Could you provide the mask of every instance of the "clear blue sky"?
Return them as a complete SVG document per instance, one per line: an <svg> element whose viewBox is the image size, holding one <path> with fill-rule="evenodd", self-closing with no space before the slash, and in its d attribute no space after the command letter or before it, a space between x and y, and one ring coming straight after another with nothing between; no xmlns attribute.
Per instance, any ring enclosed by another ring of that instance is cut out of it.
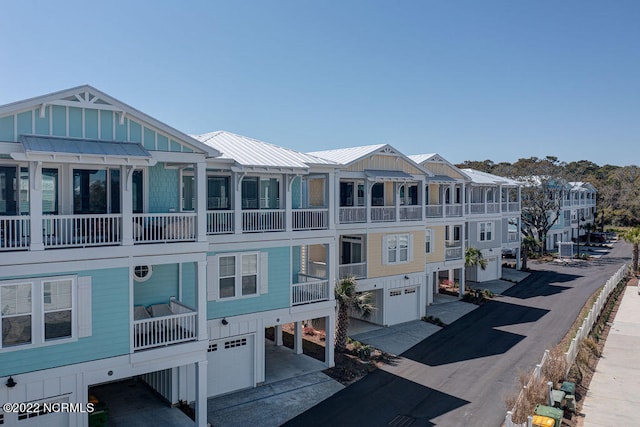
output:
<svg viewBox="0 0 640 427"><path fill-rule="evenodd" d="M470 160L514 161L522 157L554 155L565 161L583 160L620 165L640 164L640 0L593 1L589 0L417 1L301 1L61 1L3 0L0 4L0 105L87 83L189 134L224 129L302 151L381 143L389 143L406 154L438 152L454 163Z"/></svg>

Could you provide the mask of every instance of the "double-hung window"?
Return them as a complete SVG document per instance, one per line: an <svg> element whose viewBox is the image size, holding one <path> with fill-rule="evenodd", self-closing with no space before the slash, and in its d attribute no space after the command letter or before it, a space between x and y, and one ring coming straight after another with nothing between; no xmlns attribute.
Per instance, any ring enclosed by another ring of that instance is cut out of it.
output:
<svg viewBox="0 0 640 427"><path fill-rule="evenodd" d="M426 229L425 234L425 253L428 254L432 253L432 246L433 230L431 229Z"/></svg>
<svg viewBox="0 0 640 427"><path fill-rule="evenodd" d="M481 222L483 223L479 223L479 241L489 241L493 240L493 235L492 231L493 227L493 223L491 222Z"/></svg>
<svg viewBox="0 0 640 427"><path fill-rule="evenodd" d="M211 271L215 273L217 270L217 275L210 276L209 281L209 299L218 299L222 300L254 296L266 292L267 267L266 262L266 253L262 254L255 252L249 252L245 253L221 254L210 259L210 265Z"/></svg>
<svg viewBox="0 0 640 427"><path fill-rule="evenodd" d="M383 238L383 264L397 264L410 262L412 253L412 239L410 234L399 234L397 235L388 235Z"/></svg>
<svg viewBox="0 0 640 427"><path fill-rule="evenodd" d="M73 276L58 277L37 278L0 283L0 321L1 325L0 340L0 349L17 348L24 346L38 346L58 342L65 342L83 336L90 336L90 278L83 277L82 285L76 284L77 278ZM88 307L84 307L77 313L76 295ZM77 322L81 330L79 332ZM81 289L77 290L78 285Z"/></svg>

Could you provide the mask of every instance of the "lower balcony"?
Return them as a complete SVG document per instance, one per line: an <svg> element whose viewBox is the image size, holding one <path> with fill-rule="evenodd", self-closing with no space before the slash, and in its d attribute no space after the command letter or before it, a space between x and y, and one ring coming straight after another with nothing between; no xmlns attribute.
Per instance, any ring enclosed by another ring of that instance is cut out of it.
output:
<svg viewBox="0 0 640 427"><path fill-rule="evenodd" d="M323 301L328 301L330 297L329 292L329 284L328 280L322 280L311 276L299 274L298 279L300 283L293 284L291 290L291 297L292 305L297 305L308 304Z"/></svg>
<svg viewBox="0 0 640 427"><path fill-rule="evenodd" d="M196 328L197 322L197 312L193 309L173 299L168 303L151 305L150 307L139 306L134 307L134 320L133 324L134 346L133 350L137 351L197 340L197 334Z"/></svg>
<svg viewBox="0 0 640 427"><path fill-rule="evenodd" d="M367 274L367 262L362 262L358 263L345 264L339 265L339 276L342 280L342 278L353 277L356 279L362 279L366 278Z"/></svg>
<svg viewBox="0 0 640 427"><path fill-rule="evenodd" d="M447 260L462 259L463 253L462 246L460 242L447 242L445 245L445 259Z"/></svg>

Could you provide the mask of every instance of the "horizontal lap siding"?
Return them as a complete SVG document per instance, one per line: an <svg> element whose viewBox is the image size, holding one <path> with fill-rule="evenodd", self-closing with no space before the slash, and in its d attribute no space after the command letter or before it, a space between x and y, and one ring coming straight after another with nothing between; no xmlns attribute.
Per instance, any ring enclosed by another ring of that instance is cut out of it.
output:
<svg viewBox="0 0 640 427"><path fill-rule="evenodd" d="M425 259L425 235L424 231L403 232L399 231L395 233L372 233L367 236L368 252L368 256L367 260L368 266L368 278L376 278L400 274L404 274L424 271ZM406 263L394 265L386 265L382 263L383 237L392 234L411 234L413 237L413 261Z"/></svg>
<svg viewBox="0 0 640 427"><path fill-rule="evenodd" d="M128 354L130 349L129 296L129 274L127 268L83 271L77 276L91 276L92 280L91 288L92 298L92 335L74 342L0 353L0 376L14 375L32 371L46 369L94 360ZM70 272L61 275L70 275L76 273Z"/></svg>
<svg viewBox="0 0 640 427"><path fill-rule="evenodd" d="M263 249L259 251L268 253L268 276L269 280L268 289L268 293L256 296L225 301L221 300L208 302L208 318L211 319L229 316L239 315L290 307L290 279L289 275L290 267L290 247L275 248ZM221 253L210 253L209 256L215 255ZM252 251L249 247L246 251Z"/></svg>

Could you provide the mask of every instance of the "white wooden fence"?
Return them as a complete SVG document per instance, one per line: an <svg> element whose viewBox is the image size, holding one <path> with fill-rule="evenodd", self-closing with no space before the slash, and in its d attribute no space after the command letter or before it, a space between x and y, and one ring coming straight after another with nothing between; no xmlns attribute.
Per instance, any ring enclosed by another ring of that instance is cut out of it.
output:
<svg viewBox="0 0 640 427"><path fill-rule="evenodd" d="M600 314L609 296L614 288L618 285L625 275L626 265L623 265L612 277L608 279L595 302L581 325L572 341L568 350L565 354L567 365L567 371L564 375L568 374L568 370L575 360L578 350L580 342L587 337L593 326ZM541 362L537 364L528 382L521 391L514 406L514 410L522 397L525 390L536 382L540 380L542 369L549 356L549 350L545 350ZM504 427L532 427L530 416L527 422L520 424L513 423L512 418L513 414L513 410L506 412Z"/></svg>

